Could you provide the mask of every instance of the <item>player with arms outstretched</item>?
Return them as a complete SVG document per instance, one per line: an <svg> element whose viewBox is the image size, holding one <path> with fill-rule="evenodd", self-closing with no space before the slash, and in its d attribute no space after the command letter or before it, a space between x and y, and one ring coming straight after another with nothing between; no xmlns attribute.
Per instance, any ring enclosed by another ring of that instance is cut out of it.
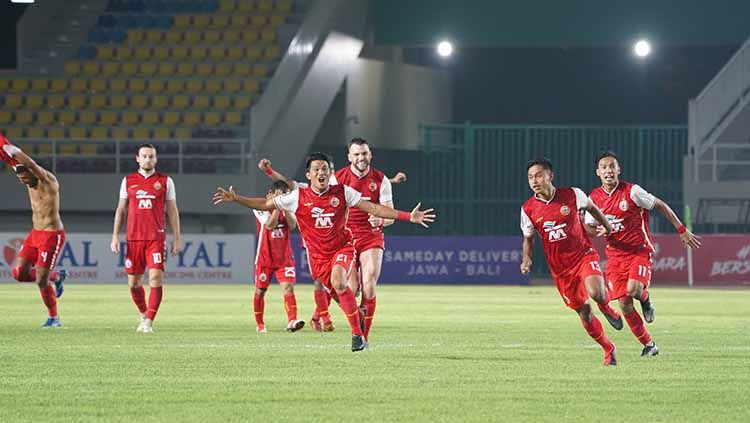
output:
<svg viewBox="0 0 750 423"><path fill-rule="evenodd" d="M20 182L27 188L31 206L33 227L19 251L11 272L12 276L19 282L35 282L39 288L43 303L47 309L48 318L42 327L61 327L61 322L58 314L57 299L63 293L66 274L64 270L53 271L66 237L59 211L60 201L60 186L54 174L40 166L19 148L0 135L0 158L11 166Z"/></svg>
<svg viewBox="0 0 750 423"><path fill-rule="evenodd" d="M156 148L150 144L142 144L137 148L136 159L139 167L137 171L125 176L122 181L119 193L119 201L115 214L111 245L111 252L120 254L119 233L124 219L127 214L126 255L125 266L132 299L140 313L141 319L137 328L138 332L153 333L153 322L161 304L163 293L163 282L166 242L165 209L173 235L171 250L172 255L177 255L181 248L181 238L179 212L177 207L175 186L172 178L156 170L157 158ZM149 296L147 305L141 280L146 269L148 269Z"/></svg>
<svg viewBox="0 0 750 423"><path fill-rule="evenodd" d="M601 324L594 314L588 301L589 296L597 303L609 322L618 330L622 328L622 320L618 314L608 306L607 292L599 262L599 256L593 248L590 240L584 229L580 213L585 210L597 219L608 234L613 229L602 213L580 189L571 187L557 188L552 184L553 176L552 164L547 158L541 158L528 162L527 167L528 183L534 195L524 203L521 209L521 228L523 235L523 257L520 271L527 275L531 270L534 233L538 234L542 240L547 261L558 290L566 305L577 312L586 331L604 349L604 365L617 365L616 346L608 339Z"/></svg>
<svg viewBox="0 0 750 423"><path fill-rule="evenodd" d="M236 194L231 186L228 191L219 186L213 197L214 204L225 202L234 202L249 208L264 210L280 209L290 213L294 213L309 255L313 278L322 282L327 289L335 291L339 297L340 305L349 322L352 335L352 351L361 351L367 347L360 324L360 315L353 292L347 283L348 275L352 268L355 258L350 232L345 227L349 209L354 207L382 218L405 220L425 226L436 218L431 209L420 211L419 204L410 212L397 211L362 199L362 194L345 185L330 185L331 172L329 163L331 158L325 153L313 153L306 158L306 177L311 184L304 186L296 184L291 192L271 199L242 197Z"/></svg>
<svg viewBox="0 0 750 423"><path fill-rule="evenodd" d="M675 228L680 235L682 243L687 247L696 248L700 247L700 239L687 230L673 211L665 202L649 193L638 185L624 181L619 178L621 171L619 159L612 151L603 151L596 158L596 173L602 184L591 192L590 197L593 202L603 212L613 228L612 232L607 238L606 254L607 258L606 272L607 286L610 291L610 298L618 300L622 312L633 334L643 346L641 356L653 356L659 354L659 348L652 339L641 318L633 306L633 299L639 300L644 318L649 323L653 322L655 314L648 290L651 280L651 257L655 250L649 228L649 211L653 209L658 210ZM592 216L587 213L585 221L587 230L591 236L600 236L604 234L603 230Z"/></svg>

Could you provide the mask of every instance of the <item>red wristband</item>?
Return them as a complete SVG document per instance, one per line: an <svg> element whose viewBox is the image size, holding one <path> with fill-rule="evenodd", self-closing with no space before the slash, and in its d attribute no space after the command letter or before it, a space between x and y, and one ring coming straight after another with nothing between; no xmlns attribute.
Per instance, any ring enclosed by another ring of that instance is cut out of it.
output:
<svg viewBox="0 0 750 423"><path fill-rule="evenodd" d="M685 233L686 231L686 227L683 225L681 225L677 230L678 233L681 234Z"/></svg>
<svg viewBox="0 0 750 423"><path fill-rule="evenodd" d="M410 214L409 212L401 211L397 211L397 220L406 221L410 221Z"/></svg>
<svg viewBox="0 0 750 423"><path fill-rule="evenodd" d="M268 166L265 170L266 175L271 176L272 176L274 171L273 170L271 166Z"/></svg>

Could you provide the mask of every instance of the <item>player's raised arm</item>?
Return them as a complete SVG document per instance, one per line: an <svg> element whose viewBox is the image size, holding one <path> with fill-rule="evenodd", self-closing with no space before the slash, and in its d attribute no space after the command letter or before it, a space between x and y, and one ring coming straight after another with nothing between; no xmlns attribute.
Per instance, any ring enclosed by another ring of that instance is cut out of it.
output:
<svg viewBox="0 0 750 423"><path fill-rule="evenodd" d="M270 160L264 158L259 161L258 165L259 169L265 173L272 181L284 181L290 189L294 189L294 182L290 179L276 171L272 168Z"/></svg>
<svg viewBox="0 0 750 423"><path fill-rule="evenodd" d="M298 225L297 220L294 214L295 213L285 213L285 215L286 223L290 231L294 230L296 229Z"/></svg>
<svg viewBox="0 0 750 423"><path fill-rule="evenodd" d="M375 216L387 219L391 219L409 221L416 224L420 224L425 227L428 227L428 223L434 222L436 215L433 213L434 209L420 210L421 203L418 203L411 212L400 211L378 204L376 204L366 200L361 200L355 207L368 213Z"/></svg>
<svg viewBox="0 0 750 423"><path fill-rule="evenodd" d="M602 227L595 229L596 233L596 236L608 235L612 233L612 227L610 223L606 218L599 208L589 199L587 201L587 205L585 209ZM584 224L585 229L590 226L585 224ZM589 229L586 229L587 233L589 233Z"/></svg>
<svg viewBox="0 0 750 423"><path fill-rule="evenodd" d="M15 160L31 172L38 179L43 182L49 182L55 180L54 176L49 172L40 166L19 148L17 146L10 144L4 144L2 147L5 153L11 158Z"/></svg>
<svg viewBox="0 0 750 423"><path fill-rule="evenodd" d="M233 202L252 209L270 211L275 209L276 207L272 198L253 197L244 197L239 195L238 196L231 185L227 191L222 187L218 187L213 196L213 204L216 205L223 202Z"/></svg>
<svg viewBox="0 0 750 423"><path fill-rule="evenodd" d="M701 244L700 238L688 230L667 203L657 197L655 197L653 208L657 210L669 221L679 234L682 244L687 247L694 248L699 248Z"/></svg>
<svg viewBox="0 0 750 423"><path fill-rule="evenodd" d="M281 211L277 209L273 209L275 210L272 210L269 217L264 224L265 228L271 230L275 229L279 222L280 212Z"/></svg>
<svg viewBox="0 0 750 423"><path fill-rule="evenodd" d="M407 182L407 177L406 173L399 171L393 177L389 178L389 180L392 184L397 185L403 182Z"/></svg>

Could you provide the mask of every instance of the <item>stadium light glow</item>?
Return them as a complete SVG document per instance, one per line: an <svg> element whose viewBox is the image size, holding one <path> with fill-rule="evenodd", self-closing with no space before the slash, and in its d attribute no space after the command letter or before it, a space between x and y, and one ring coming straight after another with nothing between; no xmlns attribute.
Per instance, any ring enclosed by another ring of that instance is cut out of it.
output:
<svg viewBox="0 0 750 423"><path fill-rule="evenodd" d="M11 3L27 3L25 4L33 3L36 1L34 0L11 0Z"/></svg>
<svg viewBox="0 0 750 423"><path fill-rule="evenodd" d="M447 57L451 56L453 52L453 48L452 44L448 41L443 41L439 42L437 46L437 53L442 57Z"/></svg>
<svg viewBox="0 0 750 423"><path fill-rule="evenodd" d="M645 39L641 39L636 42L633 46L633 50L634 54L638 57L643 58L647 57L651 52L651 46L649 42Z"/></svg>

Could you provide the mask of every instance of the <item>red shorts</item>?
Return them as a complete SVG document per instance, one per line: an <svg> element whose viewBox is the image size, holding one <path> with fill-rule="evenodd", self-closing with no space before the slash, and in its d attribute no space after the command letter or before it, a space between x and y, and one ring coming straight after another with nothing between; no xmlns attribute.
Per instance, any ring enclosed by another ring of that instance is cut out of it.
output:
<svg viewBox="0 0 750 423"><path fill-rule="evenodd" d="M351 271L356 260L356 253L354 248L351 244L347 244L336 252L329 260L316 260L310 257L308 259L313 279L320 281L329 292L333 291L331 280L332 270L334 266L341 266L346 269L347 277Z"/></svg>
<svg viewBox="0 0 750 423"><path fill-rule="evenodd" d="M255 288L267 289L270 284L272 276L275 276L278 283L287 283L294 284L296 281L296 275L295 266L281 267L274 268L255 266Z"/></svg>
<svg viewBox="0 0 750 423"><path fill-rule="evenodd" d="M47 231L32 229L18 252L18 256L29 262L33 263L37 266L53 270L65 242L66 236L64 231Z"/></svg>
<svg viewBox="0 0 750 423"><path fill-rule="evenodd" d="M361 255L361 253L374 248L378 248L384 251L384 236L382 230L377 232L363 233L354 233L353 237L354 241L353 242L357 255Z"/></svg>
<svg viewBox="0 0 750 423"><path fill-rule="evenodd" d="M650 254L634 254L632 255L615 256L608 259L606 267L606 283L609 294L611 300L617 299L626 296L628 291L627 288L628 280L635 280L639 282L646 288L650 285L651 277L651 259Z"/></svg>
<svg viewBox="0 0 750 423"><path fill-rule="evenodd" d="M598 254L594 252L583 257L579 263L570 272L565 275L559 276L553 276L558 290L566 305L575 311L587 302L589 296L583 280L592 275L597 275L602 276L602 272L599 264L600 258Z"/></svg>
<svg viewBox="0 0 750 423"><path fill-rule="evenodd" d="M165 252L165 240L144 240L142 241L127 241L125 265L125 270L127 274L136 275L140 275L144 274L146 268L164 270Z"/></svg>

